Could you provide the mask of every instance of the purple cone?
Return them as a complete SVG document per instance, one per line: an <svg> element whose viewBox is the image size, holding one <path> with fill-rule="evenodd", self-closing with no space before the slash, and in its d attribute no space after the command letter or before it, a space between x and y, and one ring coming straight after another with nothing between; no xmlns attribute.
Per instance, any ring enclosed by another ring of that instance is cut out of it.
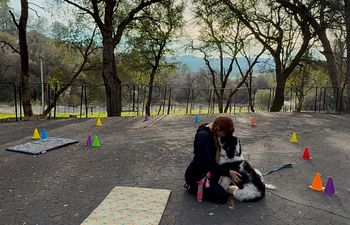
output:
<svg viewBox="0 0 350 225"><path fill-rule="evenodd" d="M88 146L91 146L92 144L92 138L91 134L89 134L87 140L86 139L86 144L84 145Z"/></svg>
<svg viewBox="0 0 350 225"><path fill-rule="evenodd" d="M336 193L336 192L333 180L331 176L329 176L327 182L326 186L324 190L324 193L330 195L335 195Z"/></svg>

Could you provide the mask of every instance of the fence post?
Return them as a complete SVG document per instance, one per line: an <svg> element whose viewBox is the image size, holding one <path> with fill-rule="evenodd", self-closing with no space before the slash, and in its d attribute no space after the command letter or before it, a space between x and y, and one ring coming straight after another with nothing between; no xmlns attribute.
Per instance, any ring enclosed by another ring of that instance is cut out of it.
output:
<svg viewBox="0 0 350 225"><path fill-rule="evenodd" d="M191 88L189 88L189 89L191 93L189 96L190 97L189 100L189 112L190 116L192 113L192 111L194 107L193 105L195 104L193 103L194 101L194 96L195 90L194 90L195 88L193 87Z"/></svg>
<svg viewBox="0 0 350 225"><path fill-rule="evenodd" d="M132 110L134 113L135 109L135 93L136 89L135 91L135 85L133 85L132 92Z"/></svg>
<svg viewBox="0 0 350 225"><path fill-rule="evenodd" d="M343 113L342 112L342 106L343 98L344 86L341 91L340 98L340 108L339 106L340 111L339 114Z"/></svg>
<svg viewBox="0 0 350 225"><path fill-rule="evenodd" d="M336 114L340 114L340 108L338 111L338 101L339 91L339 87L337 87L336 90L336 97L335 108Z"/></svg>
<svg viewBox="0 0 350 225"><path fill-rule="evenodd" d="M294 88L290 87L290 112L292 112L292 108L293 96L293 89ZM296 105L296 101L294 101L295 106Z"/></svg>
<svg viewBox="0 0 350 225"><path fill-rule="evenodd" d="M323 95L324 93L323 98L323 110L325 110L326 100L326 87L324 87L324 91ZM327 109L327 111L328 111L328 110Z"/></svg>
<svg viewBox="0 0 350 225"><path fill-rule="evenodd" d="M271 97L272 92L272 88L269 88L269 96L267 109L268 113L270 111Z"/></svg>
<svg viewBox="0 0 350 225"><path fill-rule="evenodd" d="M56 119L56 114L57 100L57 85L55 85L54 94L54 119Z"/></svg>
<svg viewBox="0 0 350 225"><path fill-rule="evenodd" d="M168 106L167 114L169 115L170 113L171 97L172 89L173 88L170 88L169 93Z"/></svg>
<svg viewBox="0 0 350 225"><path fill-rule="evenodd" d="M22 120L22 83L20 83L19 94L19 100L20 114L20 120Z"/></svg>
<svg viewBox="0 0 350 225"><path fill-rule="evenodd" d="M139 116L139 111L140 97L140 87L138 84L137 89L137 116Z"/></svg>
<svg viewBox="0 0 350 225"><path fill-rule="evenodd" d="M235 115L236 106L236 102L237 94L239 90L234 94L234 113Z"/></svg>
<svg viewBox="0 0 350 225"><path fill-rule="evenodd" d="M317 98L318 88L316 85L315 95L314 108L314 113L316 113L317 103Z"/></svg>
<svg viewBox="0 0 350 225"><path fill-rule="evenodd" d="M16 120L18 123L18 116L17 113L18 115L17 110L17 96L16 85L17 84L13 83L14 92L14 96L15 108Z"/></svg>
<svg viewBox="0 0 350 225"><path fill-rule="evenodd" d="M145 105L146 91L146 85L143 86L143 90L142 105L142 110L141 114L142 116L145 109Z"/></svg>
<svg viewBox="0 0 350 225"><path fill-rule="evenodd" d="M208 113L206 114L210 114L211 102L212 94L212 90L209 89L209 95L208 108Z"/></svg>
<svg viewBox="0 0 350 225"><path fill-rule="evenodd" d="M187 102L186 107L186 116L188 114L188 110L190 97L190 91L191 93L190 88L188 88Z"/></svg>
<svg viewBox="0 0 350 225"><path fill-rule="evenodd" d="M83 103L84 89L82 84L81 88L80 103L80 118L82 118L82 107Z"/></svg>
<svg viewBox="0 0 350 225"><path fill-rule="evenodd" d="M51 88L49 82L47 85L48 99L47 97L48 101L48 105L50 108L51 102ZM52 118L51 117L51 109L49 113L48 111L48 119Z"/></svg>
<svg viewBox="0 0 350 225"><path fill-rule="evenodd" d="M85 117L88 118L88 107L87 92L87 86L84 86L84 94L85 108Z"/></svg>
<svg viewBox="0 0 350 225"><path fill-rule="evenodd" d="M164 115L165 111L166 98L167 92L167 86L165 86L164 94L163 101L163 106L162 115Z"/></svg>
<svg viewBox="0 0 350 225"><path fill-rule="evenodd" d="M230 100L229 104L230 110L229 111L231 116L232 110L232 95L229 100ZM233 89L231 89L230 93L234 92L233 91Z"/></svg>

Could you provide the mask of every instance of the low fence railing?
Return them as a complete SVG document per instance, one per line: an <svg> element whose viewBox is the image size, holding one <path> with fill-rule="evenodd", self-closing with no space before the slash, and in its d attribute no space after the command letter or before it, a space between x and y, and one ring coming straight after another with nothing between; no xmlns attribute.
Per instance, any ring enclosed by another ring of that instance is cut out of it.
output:
<svg viewBox="0 0 350 225"><path fill-rule="evenodd" d="M275 92L275 88L252 88L250 92L248 88L240 88L232 95L233 89L226 89L222 91L223 95L221 99L215 94L214 90L208 89L160 86L154 85L151 101L151 115L178 114L207 114L223 112L229 113L269 111L273 101ZM41 83L31 83L30 95L33 112L37 115L42 115L46 109L48 118L67 117L89 118L90 117L102 117L107 116L106 110L107 104L105 89L104 85L87 86L89 85L72 85L64 91L60 93L59 88L48 84L44 84L44 93L42 93ZM296 111L301 112L326 113L342 113L344 108L345 93L342 89L336 90L330 87L311 87L306 90L298 87L286 87L284 93L284 101L281 111L288 112ZM0 119L5 118L14 118L20 121L23 117L23 108L21 88L17 83L0 83ZM145 115L145 108L149 90L148 86L131 85L123 84L121 90L122 116L140 116Z"/></svg>

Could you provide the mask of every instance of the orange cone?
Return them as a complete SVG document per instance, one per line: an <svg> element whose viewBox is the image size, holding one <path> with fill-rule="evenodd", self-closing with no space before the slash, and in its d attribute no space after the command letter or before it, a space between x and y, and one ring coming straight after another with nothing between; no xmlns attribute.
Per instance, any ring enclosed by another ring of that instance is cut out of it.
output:
<svg viewBox="0 0 350 225"><path fill-rule="evenodd" d="M306 160L310 160L313 158L310 157L309 148L307 147L305 147L304 152L302 158L302 159Z"/></svg>
<svg viewBox="0 0 350 225"><path fill-rule="evenodd" d="M316 173L312 184L311 186L308 186L312 189L318 191L323 191L324 188L321 181L320 173Z"/></svg>
<svg viewBox="0 0 350 225"><path fill-rule="evenodd" d="M250 122L250 126L256 126L256 118L252 118Z"/></svg>

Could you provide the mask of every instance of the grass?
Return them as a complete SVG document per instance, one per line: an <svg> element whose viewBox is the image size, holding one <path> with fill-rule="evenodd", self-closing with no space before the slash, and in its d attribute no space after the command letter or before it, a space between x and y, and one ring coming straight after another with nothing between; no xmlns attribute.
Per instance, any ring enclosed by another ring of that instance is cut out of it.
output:
<svg viewBox="0 0 350 225"><path fill-rule="evenodd" d="M169 110L169 114L174 115L184 115L189 114L191 115L200 114L198 115L211 113L216 114L220 112L216 106L214 110L209 112L208 113L208 109L194 108L196 109L188 110L186 112L186 108L176 108L174 107L173 109ZM80 113L56 113L56 118L68 118L74 116L75 116L80 119ZM93 113L89 112L87 116L89 118L94 118L98 117L103 118L107 117L107 112L97 112ZM248 111L247 107L236 107L235 109L231 108L231 112L229 111L226 113L244 113L248 112ZM134 112L122 112L121 116L123 117L138 116L145 116L144 111L143 113L139 112L140 113ZM16 114L14 113L0 113L0 120L5 119L12 119L16 118ZM153 116L158 115L158 110L153 110L155 111L151 111L151 116ZM164 115L168 113L167 109L165 109L163 114L163 110L160 111L159 115ZM84 112L81 116L81 118L86 118L86 114ZM51 118L53 118L53 113L51 113ZM22 115L22 119L24 117L23 113ZM19 114L18 117L19 119Z"/></svg>

